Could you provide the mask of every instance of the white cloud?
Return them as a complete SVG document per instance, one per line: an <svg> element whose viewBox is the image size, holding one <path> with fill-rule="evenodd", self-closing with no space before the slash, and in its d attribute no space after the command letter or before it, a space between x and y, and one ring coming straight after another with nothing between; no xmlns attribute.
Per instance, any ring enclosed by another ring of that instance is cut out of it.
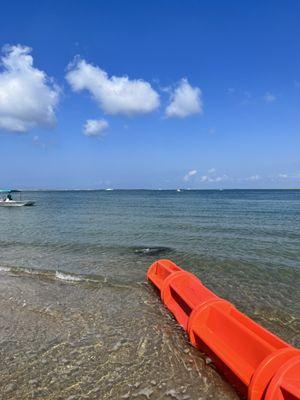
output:
<svg viewBox="0 0 300 400"><path fill-rule="evenodd" d="M201 182L210 182L208 183L220 182L224 181L228 179L228 177L227 175L217 176L203 175L200 179Z"/></svg>
<svg viewBox="0 0 300 400"><path fill-rule="evenodd" d="M269 92L266 92L263 98L266 103L272 103L276 101L276 97L273 93Z"/></svg>
<svg viewBox="0 0 300 400"><path fill-rule="evenodd" d="M189 84L188 80L184 78L180 82L176 89L172 92L171 97L171 102L167 107L165 113L167 117L178 117L183 118L195 114L201 114L203 111L202 93L200 87L193 87Z"/></svg>
<svg viewBox="0 0 300 400"><path fill-rule="evenodd" d="M278 178L283 179L287 179L289 176L287 174L283 173L279 173L277 176Z"/></svg>
<svg viewBox="0 0 300 400"><path fill-rule="evenodd" d="M195 170L191 170L184 176L183 180L187 182L188 181L194 176L197 174L197 170L193 169Z"/></svg>
<svg viewBox="0 0 300 400"><path fill-rule="evenodd" d="M276 177L280 179L291 179L291 180L295 179L299 179L300 177L300 172L297 172L288 174L284 173L279 173Z"/></svg>
<svg viewBox="0 0 300 400"><path fill-rule="evenodd" d="M3 49L3 55L1 59L0 84L0 129L3 129L14 132L25 132L32 128L39 125L48 126L55 124L55 108L58 103L60 90L44 72L38 69L33 67L33 57L30 55L31 49L25 46L18 45L16 46L5 46Z"/></svg>
<svg viewBox="0 0 300 400"><path fill-rule="evenodd" d="M257 181L261 179L261 176L257 174L250 176L246 178L246 180L251 181Z"/></svg>
<svg viewBox="0 0 300 400"><path fill-rule="evenodd" d="M151 87L150 83L143 80L131 80L126 76L117 77L113 76L109 77L105 71L98 67L88 63L84 60L78 58L70 65L66 78L72 89L77 92L84 90L88 90L101 108L106 114L123 114L130 115L148 113L159 107L160 102L158 93Z"/></svg>
<svg viewBox="0 0 300 400"><path fill-rule="evenodd" d="M104 131L108 128L109 124L108 123L105 119L93 120L95 119L88 119L84 125L83 127L83 131L84 135L89 136L99 136L103 135Z"/></svg>
<svg viewBox="0 0 300 400"><path fill-rule="evenodd" d="M207 174L200 177L200 182L215 183L222 182L228 180L228 176L226 175L217 175L216 170L215 168L212 168L207 171Z"/></svg>

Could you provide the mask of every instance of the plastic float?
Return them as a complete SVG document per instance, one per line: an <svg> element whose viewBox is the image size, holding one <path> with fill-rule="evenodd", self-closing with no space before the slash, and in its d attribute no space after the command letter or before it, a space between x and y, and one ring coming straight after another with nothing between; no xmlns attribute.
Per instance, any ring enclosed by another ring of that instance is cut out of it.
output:
<svg viewBox="0 0 300 400"><path fill-rule="evenodd" d="M151 265L147 273L147 277L160 293L161 299L164 304L172 313L181 326L187 331L191 344L210 357L216 367L227 379L241 396L250 400L300 400L300 350L296 349L256 323L238 310L229 302L219 297L204 286L196 276L182 269L170 260L158 260Z"/></svg>

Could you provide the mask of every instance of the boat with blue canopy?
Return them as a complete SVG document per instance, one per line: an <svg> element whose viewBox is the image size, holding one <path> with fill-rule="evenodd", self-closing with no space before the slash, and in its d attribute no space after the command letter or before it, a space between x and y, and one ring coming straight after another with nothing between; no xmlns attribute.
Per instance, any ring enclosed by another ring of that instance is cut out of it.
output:
<svg viewBox="0 0 300 400"><path fill-rule="evenodd" d="M36 203L34 201L24 200L22 200L21 190L11 189L0 189L0 206L7 207L13 207L28 206L32 206ZM14 193L18 193L19 195L19 199L17 200L13 199L13 195Z"/></svg>

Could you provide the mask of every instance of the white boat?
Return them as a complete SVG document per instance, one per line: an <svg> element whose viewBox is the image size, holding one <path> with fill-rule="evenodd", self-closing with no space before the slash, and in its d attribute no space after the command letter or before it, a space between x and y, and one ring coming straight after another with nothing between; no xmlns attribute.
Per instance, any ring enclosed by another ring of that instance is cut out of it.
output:
<svg viewBox="0 0 300 400"><path fill-rule="evenodd" d="M32 206L36 203L34 201L22 200L21 197L21 192L18 190L0 190L1 195L2 194L5 194L4 198L0 198L0 206L5 207L17 207L28 206ZM11 194L14 193L19 193L19 200L14 200Z"/></svg>
<svg viewBox="0 0 300 400"><path fill-rule="evenodd" d="M0 200L0 206L7 207L12 207L29 206L33 206L34 204L34 202L32 201L23 201L7 200L9 201Z"/></svg>

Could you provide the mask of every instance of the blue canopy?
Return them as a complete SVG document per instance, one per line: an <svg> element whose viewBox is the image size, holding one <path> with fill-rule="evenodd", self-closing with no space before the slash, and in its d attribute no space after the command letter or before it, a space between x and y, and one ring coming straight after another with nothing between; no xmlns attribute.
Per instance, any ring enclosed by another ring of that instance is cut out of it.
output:
<svg viewBox="0 0 300 400"><path fill-rule="evenodd" d="M0 193L13 193L20 192L20 190L12 189L0 189Z"/></svg>

